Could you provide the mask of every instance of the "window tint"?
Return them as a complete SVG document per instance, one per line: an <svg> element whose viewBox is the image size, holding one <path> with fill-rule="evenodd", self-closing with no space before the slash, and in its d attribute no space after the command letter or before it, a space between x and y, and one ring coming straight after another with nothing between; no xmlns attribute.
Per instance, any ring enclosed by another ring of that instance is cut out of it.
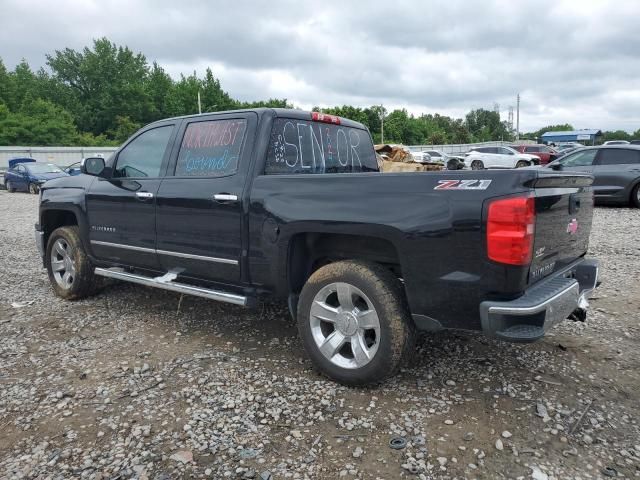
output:
<svg viewBox="0 0 640 480"><path fill-rule="evenodd" d="M598 164L603 165L633 164L636 164L640 163L640 152L628 149L602 149L598 157Z"/></svg>
<svg viewBox="0 0 640 480"><path fill-rule="evenodd" d="M564 166L568 167L577 166L591 166L595 157L597 150L582 150L575 153L567 155L567 156L559 161Z"/></svg>
<svg viewBox="0 0 640 480"><path fill-rule="evenodd" d="M513 151L509 149L502 147L497 147L498 153L505 155L512 155L513 153Z"/></svg>
<svg viewBox="0 0 640 480"><path fill-rule="evenodd" d="M426 153L433 157L441 157L441 154L439 152L435 151L427 151Z"/></svg>
<svg viewBox="0 0 640 480"><path fill-rule="evenodd" d="M366 130L325 123L291 119L281 118L275 120L272 129L265 171L266 174L303 174L379 172L377 161L370 136Z"/></svg>
<svg viewBox="0 0 640 480"><path fill-rule="evenodd" d="M242 146L245 134L247 123L246 119L222 119L218 120L196 122L190 123L185 132L181 145L176 165L175 176L181 176L217 177L232 175L237 171Z"/></svg>
<svg viewBox="0 0 640 480"><path fill-rule="evenodd" d="M114 172L114 177L158 177L160 173L162 162L173 128L174 127L169 125L156 128L146 131L137 137L130 143L119 153L116 166Z"/></svg>
<svg viewBox="0 0 640 480"><path fill-rule="evenodd" d="M530 153L534 152L537 153L541 151L540 147L535 146L525 147L525 152Z"/></svg>

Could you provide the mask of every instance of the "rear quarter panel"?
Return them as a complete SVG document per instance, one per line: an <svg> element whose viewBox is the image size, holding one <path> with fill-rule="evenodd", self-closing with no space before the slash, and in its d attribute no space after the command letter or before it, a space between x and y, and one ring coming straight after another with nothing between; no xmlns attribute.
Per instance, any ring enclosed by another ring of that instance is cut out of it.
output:
<svg viewBox="0 0 640 480"><path fill-rule="evenodd" d="M437 172L382 174L284 175L259 176L253 181L249 213L249 260L252 284L261 289L283 296L288 294L288 280L287 263L290 239L297 233L335 233L361 235L388 240L394 245L399 257L407 296L412 313L431 316L441 321L445 327L480 329L477 312L479 301L492 289L498 288L504 293L506 279L513 274L519 283L511 283L515 290L527 282L521 268L516 273L504 267L493 267L487 262L483 237L483 203L487 198L528 191L523 183L537 175L533 170L511 171ZM466 190L442 187L442 182L459 180L490 181L485 189Z"/></svg>

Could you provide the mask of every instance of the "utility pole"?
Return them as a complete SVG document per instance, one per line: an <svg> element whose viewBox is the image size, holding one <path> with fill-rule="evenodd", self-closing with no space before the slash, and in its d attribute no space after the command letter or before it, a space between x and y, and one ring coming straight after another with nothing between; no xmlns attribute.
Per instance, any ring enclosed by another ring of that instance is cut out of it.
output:
<svg viewBox="0 0 640 480"><path fill-rule="evenodd" d="M384 144L384 108L382 104L381 105L381 143Z"/></svg>
<svg viewBox="0 0 640 480"><path fill-rule="evenodd" d="M516 140L519 140L519 136L520 130L519 130L520 110L520 95L518 92L517 97L516 117Z"/></svg>
<svg viewBox="0 0 640 480"><path fill-rule="evenodd" d="M197 97L198 105L198 109L200 115L202 113L201 108L201 99L200 90L198 90Z"/></svg>

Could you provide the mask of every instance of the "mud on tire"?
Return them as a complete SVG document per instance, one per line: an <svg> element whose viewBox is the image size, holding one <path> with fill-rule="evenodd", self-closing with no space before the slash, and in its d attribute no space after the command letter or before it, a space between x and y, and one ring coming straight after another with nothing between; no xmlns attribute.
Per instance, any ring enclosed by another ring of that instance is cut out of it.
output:
<svg viewBox="0 0 640 480"><path fill-rule="evenodd" d="M57 296L70 300L82 299L96 293L102 283L94 274L94 268L84 250L80 237L78 226L64 226L53 231L49 237L46 247L45 262L50 282L54 291Z"/></svg>
<svg viewBox="0 0 640 480"><path fill-rule="evenodd" d="M297 317L298 329L306 351L316 368L325 375L341 383L354 386L377 383L394 374L414 351L416 334L401 284L392 272L378 264L361 261L340 261L322 267L312 274L303 288L299 299ZM351 339L330 359L320 347L336 332ZM373 329L365 330L371 323L373 309L378 322L377 333L372 336ZM339 297L338 287L344 289L349 286L351 301ZM342 308L345 303L354 309ZM336 311L326 310L326 304ZM368 351L368 356L363 357L363 350ZM331 321L318 320L320 316ZM336 284L336 292L331 291ZM317 307L324 302L325 307ZM365 363L355 360L364 359Z"/></svg>

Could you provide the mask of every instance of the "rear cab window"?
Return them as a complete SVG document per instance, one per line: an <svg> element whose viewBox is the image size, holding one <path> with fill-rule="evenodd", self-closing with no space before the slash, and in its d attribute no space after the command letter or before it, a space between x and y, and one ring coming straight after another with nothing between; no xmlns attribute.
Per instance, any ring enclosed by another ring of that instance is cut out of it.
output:
<svg viewBox="0 0 640 480"><path fill-rule="evenodd" d="M266 175L289 174L318 174L379 172L377 160L371 138L367 130L350 126L300 119L276 118L273 123L269 144L265 169Z"/></svg>

